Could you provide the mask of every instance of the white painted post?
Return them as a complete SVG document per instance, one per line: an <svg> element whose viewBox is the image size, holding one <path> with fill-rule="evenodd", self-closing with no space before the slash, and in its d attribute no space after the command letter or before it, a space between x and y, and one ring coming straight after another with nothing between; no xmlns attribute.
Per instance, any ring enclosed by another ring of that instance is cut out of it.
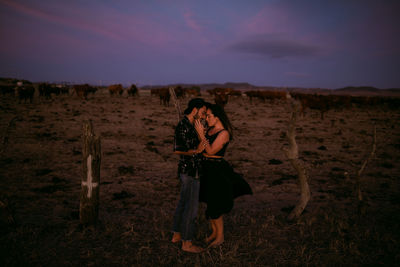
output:
<svg viewBox="0 0 400 267"><path fill-rule="evenodd" d="M83 145L82 180L81 185L80 208L80 223L83 225L91 225L97 222L98 217L100 182L100 174L101 152L100 138L94 135L91 121L86 121L83 126L83 138L82 136Z"/></svg>
<svg viewBox="0 0 400 267"><path fill-rule="evenodd" d="M87 188L87 198L91 198L92 193L93 189L94 188L98 186L98 183L92 182L93 181L92 168L92 155L90 154L87 158L87 179L86 181L82 181L82 185L83 187L86 186Z"/></svg>

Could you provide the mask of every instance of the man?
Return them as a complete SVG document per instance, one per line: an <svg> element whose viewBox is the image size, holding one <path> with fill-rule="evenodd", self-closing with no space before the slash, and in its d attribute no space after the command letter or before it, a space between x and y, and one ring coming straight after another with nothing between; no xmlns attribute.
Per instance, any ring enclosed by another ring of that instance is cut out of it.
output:
<svg viewBox="0 0 400 267"><path fill-rule="evenodd" d="M206 108L204 99L199 98L195 98L189 101L187 109L184 112L185 116L178 124L175 130L174 147L174 153L180 155L178 169L178 173L181 183L180 198L175 211L173 223L173 233L172 242L175 243L182 241L182 250L189 252L196 253L203 251L201 247L196 246L192 242L195 230L195 219L198 212L200 183L199 178L199 171L201 155L204 145L200 143L197 133L194 127L195 120L205 118L205 114Z"/></svg>

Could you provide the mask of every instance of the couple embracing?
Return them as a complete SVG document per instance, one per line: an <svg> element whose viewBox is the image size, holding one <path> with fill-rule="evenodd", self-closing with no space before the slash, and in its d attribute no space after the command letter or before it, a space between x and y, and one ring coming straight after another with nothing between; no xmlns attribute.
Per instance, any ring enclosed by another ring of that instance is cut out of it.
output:
<svg viewBox="0 0 400 267"><path fill-rule="evenodd" d="M205 240L209 247L214 247L223 243L224 237L223 214L229 213L233 207L234 199L239 196L252 193L250 186L241 175L235 172L228 162L223 158L228 145L232 138L232 126L223 108L215 104L211 104L198 97L189 101L188 106L184 113L184 117L178 124L175 130L174 147L174 153L180 155L178 173L181 183L180 198L175 211L173 223L173 232L172 243L182 242L182 250L194 253L201 253L204 249L192 243L195 232L195 221L198 211L199 201L207 203L206 216L210 222L212 233ZM201 120L207 121L207 126L202 125Z"/></svg>

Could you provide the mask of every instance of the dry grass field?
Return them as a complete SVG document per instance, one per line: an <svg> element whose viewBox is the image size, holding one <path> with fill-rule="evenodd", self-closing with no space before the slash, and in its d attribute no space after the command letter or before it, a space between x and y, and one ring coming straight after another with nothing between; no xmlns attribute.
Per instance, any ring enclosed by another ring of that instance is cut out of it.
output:
<svg viewBox="0 0 400 267"><path fill-rule="evenodd" d="M158 99L143 91L138 98L129 98L125 95L110 97L107 91L100 91L85 101L74 95L57 96L50 100L35 98L33 104L20 104L11 96L0 96L0 131L1 135L0 174L0 199L4 205L0 211L0 266L305 266L357 266L394 265L400 261L400 166L400 107L395 109L384 106L368 108L355 106L340 110L329 110L322 121L317 111L308 109L298 122L296 139L299 146L299 154L307 169L312 197L305 211L298 221L287 221L287 216L299 198L297 175L281 149L286 143L285 133L290 115L286 102L253 101L252 105L246 98L232 98L225 108L234 128L234 139L228 148L226 158L246 179L252 187L255 195L238 198L231 213L225 216L225 241L222 246L195 255L186 253L170 242L172 219L179 192L179 182L177 178L177 156L172 154L174 128L177 122L177 112L172 104L168 107L161 106ZM92 120L95 133L101 137L102 152L99 223L94 227L83 228L79 224L79 201L81 189L82 147L81 138L83 121ZM365 201L360 208L355 192L355 175L372 149L374 124L377 130L376 154L368 163L361 177L361 187ZM209 232L202 203L199 213L197 239L199 245L206 246L201 241ZM182 107L186 106L189 98L180 100ZM206 100L213 101L208 95L203 94ZM11 215L15 223L7 220Z"/></svg>

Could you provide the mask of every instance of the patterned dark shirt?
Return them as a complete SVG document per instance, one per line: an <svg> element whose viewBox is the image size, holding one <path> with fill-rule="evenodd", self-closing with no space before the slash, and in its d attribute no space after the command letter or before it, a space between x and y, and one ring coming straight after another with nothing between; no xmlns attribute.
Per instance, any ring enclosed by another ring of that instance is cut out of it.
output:
<svg viewBox="0 0 400 267"><path fill-rule="evenodd" d="M194 127L190 122L186 115L178 124L175 130L174 143L174 151L181 151L186 152L190 150L197 149L197 147L200 142L196 131ZM193 177L198 178L199 174L199 169L201 165L201 154L195 154L191 156L181 155L178 166L178 174L183 173Z"/></svg>

